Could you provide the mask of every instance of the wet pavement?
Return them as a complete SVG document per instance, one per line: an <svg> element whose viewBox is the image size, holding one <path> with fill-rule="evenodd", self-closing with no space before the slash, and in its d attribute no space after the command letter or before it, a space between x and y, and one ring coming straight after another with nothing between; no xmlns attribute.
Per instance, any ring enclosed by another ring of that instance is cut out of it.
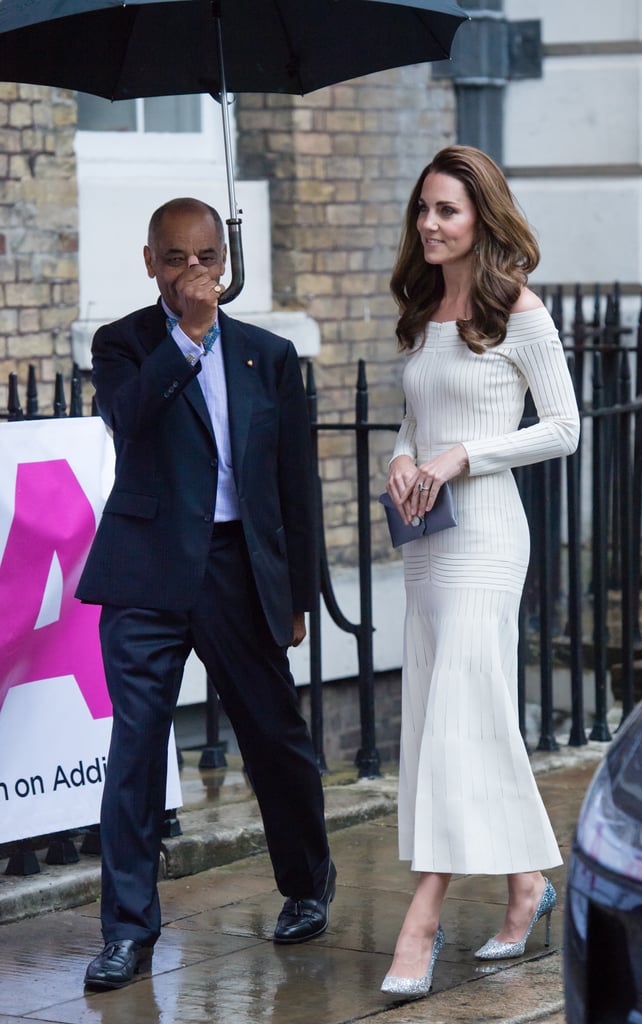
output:
<svg viewBox="0 0 642 1024"><path fill-rule="evenodd" d="M154 954L152 972L119 991L85 994L82 983L87 961L101 949L98 894L98 857L82 857L79 865L43 869L42 874L19 880L0 874L0 995L0 1024L43 1021L64 1024L339 1024L358 1021L380 1024L487 1022L516 1024L534 1021L564 1022L561 959L565 868L549 873L558 891L559 907L553 914L551 947L544 949L544 922L535 927L523 958L491 964L474 961L473 953L500 925L506 893L504 878L455 876L441 917L447 942L435 968L433 992L427 999L407 1003L379 992L414 885L408 866L397 861L394 801L396 782L393 772L380 779L355 782L354 769L325 779L332 852L339 874L328 931L317 940L293 947L273 945L270 935L282 903L264 848L255 803L238 764L231 757L229 769L202 773L188 760L183 772L184 808L179 815L184 835L167 841L162 871L174 876L160 882L164 928ZM579 807L604 746L592 743L587 750L534 755L532 763L563 854L567 858Z"/></svg>

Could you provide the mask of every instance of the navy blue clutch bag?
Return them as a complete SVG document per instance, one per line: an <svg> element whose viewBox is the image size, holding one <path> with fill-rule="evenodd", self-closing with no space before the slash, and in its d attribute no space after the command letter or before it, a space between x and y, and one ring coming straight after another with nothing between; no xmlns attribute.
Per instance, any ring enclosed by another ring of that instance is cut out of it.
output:
<svg viewBox="0 0 642 1024"><path fill-rule="evenodd" d="M393 547L398 547L408 542L440 531L457 525L457 521L451 489L447 483L440 488L435 504L429 513L422 518L417 517L417 525L406 524L397 510L389 494L385 491L378 499L385 509L390 534Z"/></svg>

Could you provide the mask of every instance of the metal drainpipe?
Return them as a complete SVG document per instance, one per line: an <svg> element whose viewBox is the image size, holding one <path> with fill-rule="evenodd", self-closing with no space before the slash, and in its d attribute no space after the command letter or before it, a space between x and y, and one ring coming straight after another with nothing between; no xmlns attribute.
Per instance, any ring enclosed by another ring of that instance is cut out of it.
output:
<svg viewBox="0 0 642 1024"><path fill-rule="evenodd" d="M488 154L501 166L503 162L504 93L508 80L537 77L542 75L541 44L541 26L538 20L509 22L503 14L503 0L469 0L462 5L470 15L471 20L460 27L454 41L451 60L433 64L433 77L445 77L453 80L457 101L457 141L461 144L475 146Z"/></svg>

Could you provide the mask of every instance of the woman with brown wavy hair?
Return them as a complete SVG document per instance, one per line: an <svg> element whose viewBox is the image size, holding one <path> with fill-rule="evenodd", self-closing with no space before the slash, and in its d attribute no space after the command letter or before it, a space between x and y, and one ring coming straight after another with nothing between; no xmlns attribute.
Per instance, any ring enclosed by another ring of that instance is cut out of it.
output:
<svg viewBox="0 0 642 1024"><path fill-rule="evenodd" d="M547 930L557 895L540 870L561 864L559 849L537 788L519 729L517 706L518 611L529 557L529 529L511 469L572 453L580 435L577 403L558 333L544 305L527 286L527 275L538 265L539 248L497 165L480 150L454 145L441 151L422 172L411 195L391 287L401 312L396 333L405 361L403 376L406 410L389 468L387 490L406 523L431 510L441 487L449 480L457 510L458 526L404 545L406 608L402 678L402 715L399 796L399 854L420 876L381 990L413 997L429 993L434 965L445 939L439 918L452 873L507 875L508 903L501 929L474 954L481 960L521 956L535 922L546 916ZM540 419L534 425L518 430L529 388Z"/></svg>

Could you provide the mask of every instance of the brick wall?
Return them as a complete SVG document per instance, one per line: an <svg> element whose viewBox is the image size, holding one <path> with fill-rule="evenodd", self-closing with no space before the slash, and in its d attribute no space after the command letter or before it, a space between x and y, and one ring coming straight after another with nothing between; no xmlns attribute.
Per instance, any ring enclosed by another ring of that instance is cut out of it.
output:
<svg viewBox="0 0 642 1024"><path fill-rule="evenodd" d="M400 362L394 337L395 308L389 292L389 278L399 239L402 218L411 188L433 153L455 139L455 101L451 83L432 81L429 64L380 73L300 97L246 94L237 96L238 166L242 178L267 178L270 184L274 301L279 308L303 308L321 324L322 350L313 363L319 395L319 420L353 421L358 360L367 360L370 421L398 422L403 408L400 386ZM334 563L353 565L356 559L357 535L353 442L348 433L320 434L327 543ZM383 488L393 433L371 434L371 475L373 496ZM381 511L374 505L373 554L377 557L391 557Z"/></svg>
<svg viewBox="0 0 642 1024"><path fill-rule="evenodd" d="M0 408L7 408L7 383L9 372L18 372L23 406L28 363L36 365L41 412L51 412L55 373L61 370L68 384L71 368L71 345L70 324L77 317L78 285L77 190L73 146L76 118L75 94L59 89L0 83Z"/></svg>
<svg viewBox="0 0 642 1024"><path fill-rule="evenodd" d="M324 681L322 694L323 716L323 748L328 767L332 769L339 762L353 762L361 746L360 698L357 678ZM398 762L399 752L401 713L401 675L399 671L377 673L374 680L375 722L375 746L383 769ZM311 718L309 686L298 689L301 710L307 721Z"/></svg>

